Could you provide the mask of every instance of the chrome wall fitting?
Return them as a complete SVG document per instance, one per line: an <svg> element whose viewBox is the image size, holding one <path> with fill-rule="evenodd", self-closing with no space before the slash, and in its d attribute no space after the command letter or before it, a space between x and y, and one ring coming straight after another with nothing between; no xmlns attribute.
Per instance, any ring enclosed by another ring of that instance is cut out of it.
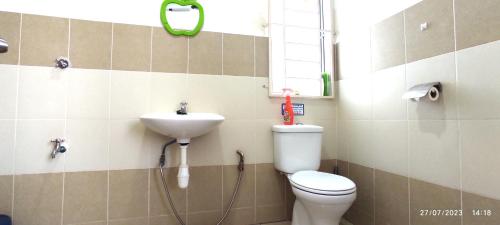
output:
<svg viewBox="0 0 500 225"><path fill-rule="evenodd" d="M8 52L8 44L6 40L1 38L0 39L0 53L4 53Z"/></svg>
<svg viewBox="0 0 500 225"><path fill-rule="evenodd" d="M64 57L58 57L55 62L56 62L55 67L61 69L65 69L71 67L71 63L69 59Z"/></svg>
<svg viewBox="0 0 500 225"><path fill-rule="evenodd" d="M60 153L65 153L67 151L67 147L63 144L65 141L65 139L61 138L57 138L50 141L50 142L54 143L54 147L51 154L51 158L54 159L55 159L57 154Z"/></svg>

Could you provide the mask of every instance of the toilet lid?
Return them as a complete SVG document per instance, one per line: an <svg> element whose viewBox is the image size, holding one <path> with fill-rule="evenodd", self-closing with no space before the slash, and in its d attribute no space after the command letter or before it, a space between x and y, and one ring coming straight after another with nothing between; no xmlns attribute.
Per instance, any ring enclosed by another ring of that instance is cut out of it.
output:
<svg viewBox="0 0 500 225"><path fill-rule="evenodd" d="M300 171L290 176L290 180L292 184L298 185L306 188L310 190L319 193L329 192L328 193L334 192L352 193L356 187L354 183L349 179L345 177L328 173L321 172L315 171Z"/></svg>

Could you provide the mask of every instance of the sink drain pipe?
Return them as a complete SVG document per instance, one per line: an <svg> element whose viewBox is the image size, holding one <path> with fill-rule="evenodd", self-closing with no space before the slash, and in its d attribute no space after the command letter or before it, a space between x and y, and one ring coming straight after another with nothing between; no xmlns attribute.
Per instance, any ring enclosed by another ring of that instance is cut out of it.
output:
<svg viewBox="0 0 500 225"><path fill-rule="evenodd" d="M188 143L179 143L180 146L181 160L178 170L178 173L177 177L178 181L178 186L183 189L187 188L189 183L189 167L187 163L187 151Z"/></svg>

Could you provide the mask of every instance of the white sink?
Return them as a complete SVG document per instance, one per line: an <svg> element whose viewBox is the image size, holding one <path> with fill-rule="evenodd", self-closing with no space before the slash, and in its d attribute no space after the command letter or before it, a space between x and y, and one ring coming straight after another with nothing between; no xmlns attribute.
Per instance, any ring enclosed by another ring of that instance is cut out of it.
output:
<svg viewBox="0 0 500 225"><path fill-rule="evenodd" d="M141 121L145 126L154 131L167 136L172 137L177 139L179 143L189 143L190 138L192 138L203 135L209 132L223 121L224 121L224 117L220 115L211 113L189 113L186 115L179 115L175 113L152 113L141 116Z"/></svg>

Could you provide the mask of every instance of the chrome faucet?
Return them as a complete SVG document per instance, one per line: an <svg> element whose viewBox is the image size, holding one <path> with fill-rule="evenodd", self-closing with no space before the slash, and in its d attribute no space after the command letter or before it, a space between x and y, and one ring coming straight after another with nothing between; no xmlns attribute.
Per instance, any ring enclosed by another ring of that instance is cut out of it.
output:
<svg viewBox="0 0 500 225"><path fill-rule="evenodd" d="M0 53L6 53L8 50L8 45L7 41L1 38L0 39Z"/></svg>
<svg viewBox="0 0 500 225"><path fill-rule="evenodd" d="M177 109L177 114L180 115L187 115L187 107L188 103L186 101L182 101L180 104L180 107L178 111Z"/></svg>

